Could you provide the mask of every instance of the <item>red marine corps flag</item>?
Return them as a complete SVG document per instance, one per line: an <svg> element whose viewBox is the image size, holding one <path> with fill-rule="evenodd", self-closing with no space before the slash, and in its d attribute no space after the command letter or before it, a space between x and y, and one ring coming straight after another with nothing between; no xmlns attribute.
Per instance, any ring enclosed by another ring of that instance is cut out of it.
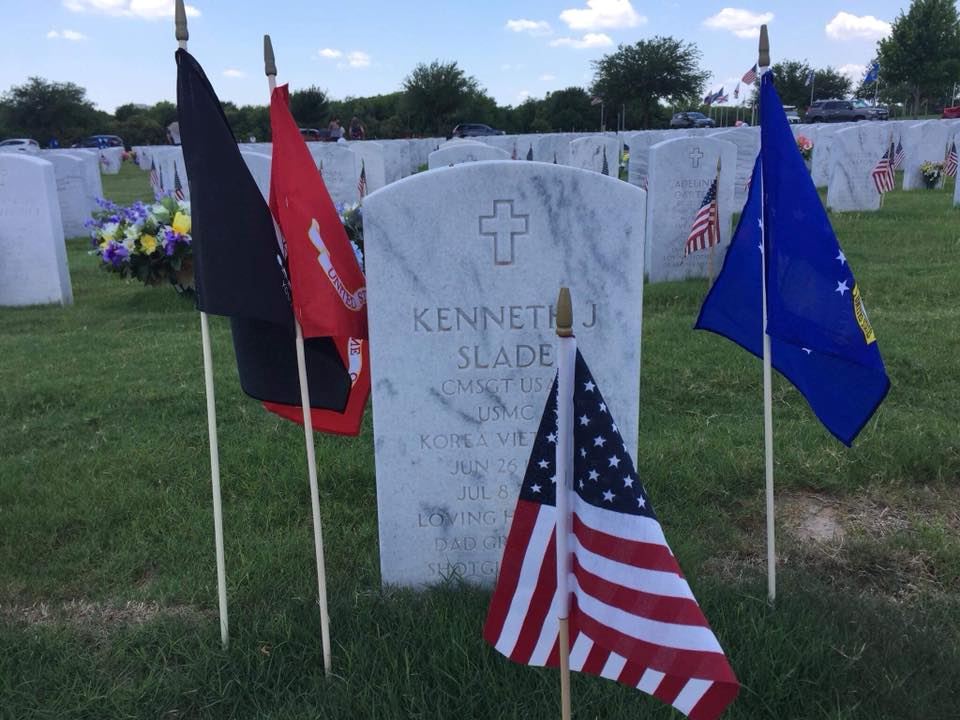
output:
<svg viewBox="0 0 960 720"><path fill-rule="evenodd" d="M337 211L289 109L289 93L287 85L274 90L271 103L271 121L273 140L273 156L271 174L270 207L285 243L294 312L306 338L329 337L333 339L351 378L351 389L344 413L313 409L313 424L317 429L357 435L370 390L365 278ZM277 407L268 405L268 409L294 421L302 422L302 412L298 406Z"/></svg>

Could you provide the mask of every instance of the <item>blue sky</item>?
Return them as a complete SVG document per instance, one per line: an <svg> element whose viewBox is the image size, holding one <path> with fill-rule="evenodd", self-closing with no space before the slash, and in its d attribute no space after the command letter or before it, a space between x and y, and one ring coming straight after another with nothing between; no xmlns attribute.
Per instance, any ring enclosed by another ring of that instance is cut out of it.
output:
<svg viewBox="0 0 960 720"><path fill-rule="evenodd" d="M203 64L222 99L244 104L266 102L267 92L262 70L262 33L273 35L281 82L290 82L293 89L316 84L337 98L395 91L418 61L455 60L503 105L572 85L587 86L592 76L591 61L623 44L656 35L671 35L697 44L703 53L703 65L714 73L712 87L727 86L728 93L754 61L758 23L769 23L773 58L805 59L818 67L830 65L855 75L870 60L876 41L909 0L827 0L744 2L649 0L483 0L467 3L383 0L351 0L334 3L300 0L191 0L190 49ZM123 102L151 103L175 97L173 0L4 0L5 37L0 49L0 89L5 90L32 75L83 85L99 108L110 111Z"/></svg>

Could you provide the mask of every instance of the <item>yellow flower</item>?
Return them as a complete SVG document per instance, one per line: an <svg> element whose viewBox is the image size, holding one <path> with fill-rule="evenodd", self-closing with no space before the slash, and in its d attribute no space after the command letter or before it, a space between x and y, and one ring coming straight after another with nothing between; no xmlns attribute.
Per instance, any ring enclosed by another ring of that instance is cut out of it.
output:
<svg viewBox="0 0 960 720"><path fill-rule="evenodd" d="M172 223L172 227L174 231L180 234L185 235L189 234L191 230L191 217L179 212L178 211Z"/></svg>
<svg viewBox="0 0 960 720"><path fill-rule="evenodd" d="M157 249L158 242L156 236L145 234L140 237L140 244L142 252L148 255L153 253Z"/></svg>

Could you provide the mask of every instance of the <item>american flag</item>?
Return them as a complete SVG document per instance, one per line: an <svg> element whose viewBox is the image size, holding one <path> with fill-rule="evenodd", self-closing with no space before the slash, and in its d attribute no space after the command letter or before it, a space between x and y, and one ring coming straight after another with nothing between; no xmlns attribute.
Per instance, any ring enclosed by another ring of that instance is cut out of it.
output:
<svg viewBox="0 0 960 720"><path fill-rule="evenodd" d="M526 160L531 162L534 158L532 147L532 144L531 144L526 155Z"/></svg>
<svg viewBox="0 0 960 720"><path fill-rule="evenodd" d="M718 717L737 695L739 684L671 551L617 428L583 357L577 353L575 370L573 459L569 533L570 560L569 591L570 669L612 679L651 694L694 720L711 720ZM559 667L559 638L556 541L556 499L557 385L555 381L545 408L521 489L484 630L484 639L512 661L537 666Z"/></svg>
<svg viewBox="0 0 960 720"><path fill-rule="evenodd" d="M162 190L162 188L155 161L151 159L150 177L149 182L155 194L159 194Z"/></svg>
<svg viewBox="0 0 960 720"><path fill-rule="evenodd" d="M361 168L361 172L359 177L357 187L359 196L361 200L366 196L367 192L367 183L365 171L365 163L362 162Z"/></svg>
<svg viewBox="0 0 960 720"><path fill-rule="evenodd" d="M684 255L685 257L693 252L718 245L720 241L720 231L718 209L717 205L718 177L715 177L703 200L702 204L695 217L689 234L685 244Z"/></svg>
<svg viewBox="0 0 960 720"><path fill-rule="evenodd" d="M891 157L894 153L891 145L870 173L877 190L881 195L894 189L895 183L895 176Z"/></svg>
<svg viewBox="0 0 960 720"><path fill-rule="evenodd" d="M733 95L734 98L737 99L739 98L740 90L740 84L739 82L735 88Z"/></svg>
<svg viewBox="0 0 960 720"><path fill-rule="evenodd" d="M947 177L956 177L958 168L958 156L956 143L954 140L948 149L944 163L944 175Z"/></svg>
<svg viewBox="0 0 960 720"><path fill-rule="evenodd" d="M748 84L752 84L756 82L757 76L757 66L755 63L742 77L741 82Z"/></svg>
<svg viewBox="0 0 960 720"><path fill-rule="evenodd" d="M602 174L609 176L609 166L606 151L604 146L603 151L602 166L601 170Z"/></svg>
<svg viewBox="0 0 960 720"><path fill-rule="evenodd" d="M899 138L896 147L894 156L893 169L897 170L901 168L905 159L905 151L902 145L902 142Z"/></svg>
<svg viewBox="0 0 960 720"><path fill-rule="evenodd" d="M174 195L178 201L184 201L185 197L182 184L177 169L175 165L174 186Z"/></svg>
<svg viewBox="0 0 960 720"><path fill-rule="evenodd" d="M514 142L512 151L511 155L511 159L514 160L518 160L518 153L516 143Z"/></svg>

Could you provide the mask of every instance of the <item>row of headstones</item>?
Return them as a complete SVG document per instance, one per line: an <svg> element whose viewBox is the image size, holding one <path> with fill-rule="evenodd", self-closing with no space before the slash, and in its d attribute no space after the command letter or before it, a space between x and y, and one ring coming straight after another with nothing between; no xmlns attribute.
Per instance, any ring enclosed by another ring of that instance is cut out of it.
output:
<svg viewBox="0 0 960 720"><path fill-rule="evenodd" d="M955 141L960 146L960 121L939 119L918 122L914 120L878 122L847 123L832 125L794 125L794 134L806 136L813 144L811 175L817 187L827 187L827 206L834 211L868 211L880 209L881 200L872 180L871 172L891 146L902 146L904 154L902 186L904 190L913 190L925 187L920 167L925 162L943 162L949 145ZM960 205L960 185L954 195L954 205Z"/></svg>

